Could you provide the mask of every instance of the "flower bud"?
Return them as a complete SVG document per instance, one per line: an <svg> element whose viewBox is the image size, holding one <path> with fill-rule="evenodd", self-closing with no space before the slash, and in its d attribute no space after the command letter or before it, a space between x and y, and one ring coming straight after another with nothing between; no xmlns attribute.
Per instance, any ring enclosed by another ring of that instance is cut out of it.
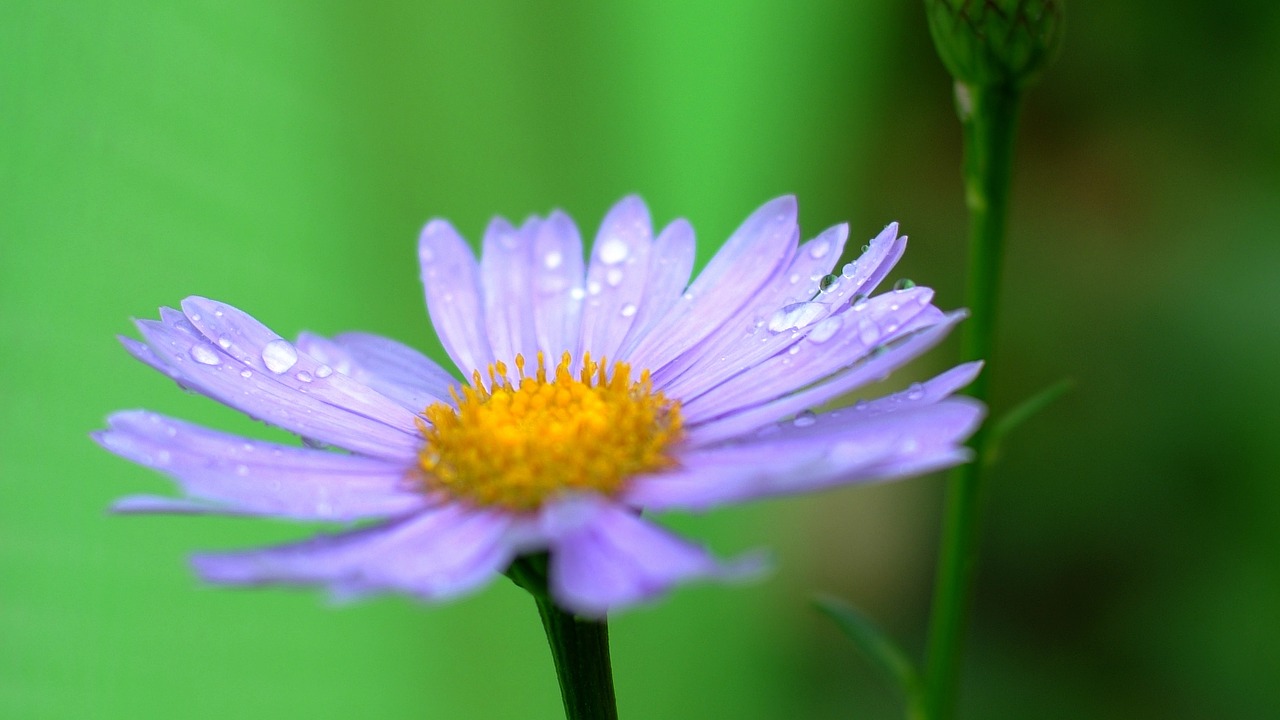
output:
<svg viewBox="0 0 1280 720"><path fill-rule="evenodd" d="M942 61L952 75L962 84L973 86L1004 86L1019 90L1034 82L1056 53L1062 35L1064 0L924 0L930 31Z"/></svg>

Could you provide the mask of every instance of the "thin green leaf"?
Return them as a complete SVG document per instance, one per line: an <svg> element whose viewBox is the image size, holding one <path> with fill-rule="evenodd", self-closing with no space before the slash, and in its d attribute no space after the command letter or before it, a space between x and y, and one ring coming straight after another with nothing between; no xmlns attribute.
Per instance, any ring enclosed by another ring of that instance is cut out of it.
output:
<svg viewBox="0 0 1280 720"><path fill-rule="evenodd" d="M1064 378L1027 399L1006 413L992 424L986 455L989 462L996 457L1000 442L1009 433L1039 413L1075 386L1072 378Z"/></svg>
<svg viewBox="0 0 1280 720"><path fill-rule="evenodd" d="M840 599L824 595L815 597L812 602L822 612L834 620L844 633L872 663L902 690L911 706L920 698L921 687L919 673L910 659L873 621L855 607Z"/></svg>

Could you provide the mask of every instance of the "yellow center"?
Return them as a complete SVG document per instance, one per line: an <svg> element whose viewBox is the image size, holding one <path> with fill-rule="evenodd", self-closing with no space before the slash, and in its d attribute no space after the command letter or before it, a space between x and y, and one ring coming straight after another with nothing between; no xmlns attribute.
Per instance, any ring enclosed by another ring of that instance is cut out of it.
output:
<svg viewBox="0 0 1280 720"><path fill-rule="evenodd" d="M487 386L479 370L473 373L471 386L454 393L456 408L437 402L424 411L429 423L419 423L426 442L418 459L428 488L479 506L496 506L515 511L532 511L560 493L586 490L616 496L632 476L673 466L669 450L683 435L679 405L653 389L647 369L633 383L629 364L618 362L609 370L605 361L593 363L588 352L578 375L571 374L571 354L565 353L549 379L543 356L539 352L534 376L525 376L525 360L520 354L515 357L517 376L513 382L504 362L489 365Z"/></svg>

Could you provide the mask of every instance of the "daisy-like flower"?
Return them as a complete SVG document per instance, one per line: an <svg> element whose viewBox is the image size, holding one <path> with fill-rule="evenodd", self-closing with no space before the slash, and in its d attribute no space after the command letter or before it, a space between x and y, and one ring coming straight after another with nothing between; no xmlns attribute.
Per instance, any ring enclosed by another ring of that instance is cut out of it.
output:
<svg viewBox="0 0 1280 720"><path fill-rule="evenodd" d="M910 286L871 296L905 250L893 224L868 243L861 257L832 273L849 231L841 224L800 245L794 198L772 200L749 217L690 284L695 239L689 223L677 219L655 236L643 201L629 196L605 217L587 262L575 223L559 211L516 227L499 218L488 225L480 261L448 222L433 219L420 234L419 255L430 319L463 382L422 354L393 340L359 332L326 338L305 333L292 343L232 306L195 296L137 325L143 340L121 339L132 355L188 388L302 437L303 447L250 440L143 411L117 412L95 439L110 451L173 477L186 498L129 497L114 505L118 512L252 515L356 523L347 530L277 547L197 555L192 560L201 578L216 585L319 585L341 598L393 591L433 600L455 597L486 585L519 558L547 552L546 583L554 602L580 616L599 617L695 579L729 579L753 570L753 562L725 562L646 519L642 511L693 510L850 484L907 477L966 461L963 443L982 418L982 406L951 394L974 378L980 365L965 364L901 392L818 415L811 411L878 379L935 345L962 316L933 307L929 288Z"/></svg>

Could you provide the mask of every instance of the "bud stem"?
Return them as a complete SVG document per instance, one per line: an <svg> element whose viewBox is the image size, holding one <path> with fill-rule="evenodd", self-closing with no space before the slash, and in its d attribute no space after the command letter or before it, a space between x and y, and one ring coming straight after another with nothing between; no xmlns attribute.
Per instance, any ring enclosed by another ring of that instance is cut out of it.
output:
<svg viewBox="0 0 1280 720"><path fill-rule="evenodd" d="M986 367L966 392L986 404L991 373L1014 140L1021 95L1008 86L971 86L956 82L956 99L963 132L963 168L966 202L970 215L970 243L966 301L972 316L962 327L961 350L963 361L986 359ZM960 660L967 623L976 562L982 473L987 463L988 429L983 425L970 441L975 461L957 468L949 477L926 658L926 717L930 720L948 720L953 716Z"/></svg>

